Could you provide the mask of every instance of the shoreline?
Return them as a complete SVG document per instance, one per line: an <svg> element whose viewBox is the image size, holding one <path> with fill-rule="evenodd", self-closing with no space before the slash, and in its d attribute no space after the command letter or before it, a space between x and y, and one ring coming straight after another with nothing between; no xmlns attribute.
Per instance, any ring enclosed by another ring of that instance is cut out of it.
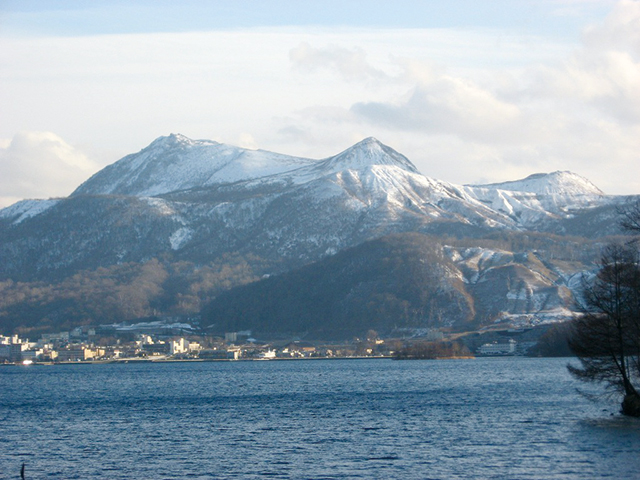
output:
<svg viewBox="0 0 640 480"><path fill-rule="evenodd" d="M230 359L172 359L164 358L160 359L138 358L110 359L106 360L88 361L52 362L35 362L26 365L21 363L6 363L0 364L1 367L61 366L76 365L93 365L116 364L135 364L150 363L154 364L161 363L200 363L223 362L249 362L280 361L308 361L319 360L323 361L332 360L374 360L395 359L391 356L351 356L347 357L310 357L288 358L252 358Z"/></svg>

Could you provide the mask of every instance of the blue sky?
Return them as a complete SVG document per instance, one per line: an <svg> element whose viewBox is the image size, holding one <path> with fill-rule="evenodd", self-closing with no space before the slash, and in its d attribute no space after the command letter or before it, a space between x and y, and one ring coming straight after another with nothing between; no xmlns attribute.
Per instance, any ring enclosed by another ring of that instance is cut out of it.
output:
<svg viewBox="0 0 640 480"><path fill-rule="evenodd" d="M640 194L640 2L631 0L387 1L326 0L321 2L263 1L58 1L0 0L0 170L0 207L25 198L67 195L93 172L171 132L316 159L336 154L364 137L373 136L409 157L423 174L457 184L512 180L543 171L571 170L590 179L608 194Z"/></svg>
<svg viewBox="0 0 640 480"><path fill-rule="evenodd" d="M596 21L604 17L613 3L609 1L561 2L550 0L433 0L427 1L405 0L386 1L362 0L330 0L297 2L289 0L260 0L208 1L184 0L179 2L162 0L103 1L75 0L69 1L35 0L3 0L3 29L17 33L57 35L86 35L124 33L181 32L221 29L302 25L417 28L504 28L569 38L575 37L586 21Z"/></svg>

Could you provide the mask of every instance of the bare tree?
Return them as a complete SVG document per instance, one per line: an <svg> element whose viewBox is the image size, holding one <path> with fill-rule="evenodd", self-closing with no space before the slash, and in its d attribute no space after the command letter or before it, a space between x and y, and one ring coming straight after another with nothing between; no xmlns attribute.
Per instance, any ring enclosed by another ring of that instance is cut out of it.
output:
<svg viewBox="0 0 640 480"><path fill-rule="evenodd" d="M636 232L640 232L640 199L633 204L623 208L622 207L620 211L622 218L621 225L627 230Z"/></svg>
<svg viewBox="0 0 640 480"><path fill-rule="evenodd" d="M640 267L638 261L638 251L635 247L629 245L612 245L606 248L602 256L600 270L594 279L584 284L584 316L576 321L569 345L580 361L581 366L568 366L569 371L577 378L584 381L604 383L608 388L623 395L622 410L626 415L640 416L640 338Z"/></svg>

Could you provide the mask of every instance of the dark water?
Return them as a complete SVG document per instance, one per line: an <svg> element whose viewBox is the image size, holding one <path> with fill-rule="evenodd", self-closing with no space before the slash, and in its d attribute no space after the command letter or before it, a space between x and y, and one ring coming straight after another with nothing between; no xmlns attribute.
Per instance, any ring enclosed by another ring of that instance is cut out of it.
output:
<svg viewBox="0 0 640 480"><path fill-rule="evenodd" d="M576 393L577 385L566 372L566 359L487 358L465 361L410 361L372 360L41 366L0 368L0 478L19 478L20 466L26 464L26 479L150 479L271 478L320 479L324 478L407 479L627 479L640 478L640 421L619 416L615 402L592 403Z"/></svg>

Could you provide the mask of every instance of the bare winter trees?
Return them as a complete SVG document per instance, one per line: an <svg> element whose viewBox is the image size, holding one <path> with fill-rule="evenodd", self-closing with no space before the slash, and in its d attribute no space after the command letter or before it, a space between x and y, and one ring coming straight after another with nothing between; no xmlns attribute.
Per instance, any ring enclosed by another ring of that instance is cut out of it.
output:
<svg viewBox="0 0 640 480"><path fill-rule="evenodd" d="M584 291L584 316L575 323L573 332L569 345L580 361L580 366L568 366L570 372L577 378L584 381L604 383L608 388L623 395L622 412L627 415L640 416L640 267L638 247L634 242L621 245L610 245L603 251L600 270L591 281L585 282ZM633 210L628 210L624 222L625 226L633 230L640 230L640 210L636 204Z"/></svg>

